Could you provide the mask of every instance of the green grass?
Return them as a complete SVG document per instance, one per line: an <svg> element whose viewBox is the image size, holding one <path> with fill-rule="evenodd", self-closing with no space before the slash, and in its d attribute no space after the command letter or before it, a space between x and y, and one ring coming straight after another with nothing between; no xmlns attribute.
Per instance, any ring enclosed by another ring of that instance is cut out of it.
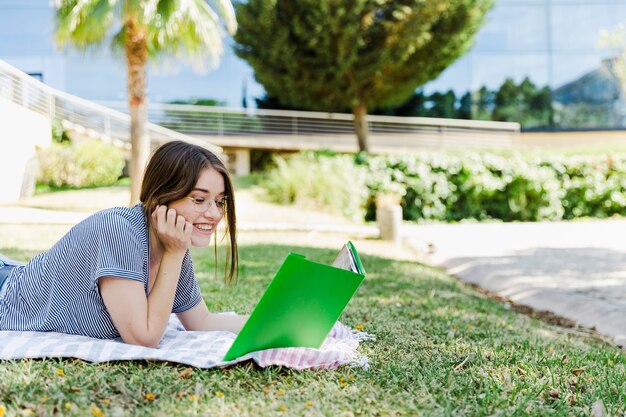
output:
<svg viewBox="0 0 626 417"><path fill-rule="evenodd" d="M359 351L370 358L370 370L344 368L331 371L298 371L277 367L261 369L248 362L223 369L190 369L182 365L154 362L122 362L91 364L72 359L22 360L0 362L0 402L10 415L34 414L45 415L115 415L306 416L451 416L532 415L587 416L596 401L602 400L609 415L620 416L626 412L626 357L623 351L601 340L549 325L515 312L461 284L440 271L418 264L362 255L368 275L340 319L349 326L363 324L366 331L377 335L376 342L363 342ZM295 251L320 262L331 262L337 250L331 250L266 244L241 246L240 278L237 285L226 286L214 274L211 251L195 250L194 259L203 292L211 310L245 312L251 309L288 252ZM7 255L25 260L36 253L14 247L5 251Z"/></svg>

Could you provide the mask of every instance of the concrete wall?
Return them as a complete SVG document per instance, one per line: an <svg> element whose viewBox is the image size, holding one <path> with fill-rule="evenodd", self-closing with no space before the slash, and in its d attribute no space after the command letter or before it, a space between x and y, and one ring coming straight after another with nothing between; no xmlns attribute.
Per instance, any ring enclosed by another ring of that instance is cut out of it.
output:
<svg viewBox="0 0 626 417"><path fill-rule="evenodd" d="M34 170L33 160L37 148L49 146L51 142L51 122L49 118L8 101L0 97L0 203L7 203L17 201L20 197L32 191Z"/></svg>

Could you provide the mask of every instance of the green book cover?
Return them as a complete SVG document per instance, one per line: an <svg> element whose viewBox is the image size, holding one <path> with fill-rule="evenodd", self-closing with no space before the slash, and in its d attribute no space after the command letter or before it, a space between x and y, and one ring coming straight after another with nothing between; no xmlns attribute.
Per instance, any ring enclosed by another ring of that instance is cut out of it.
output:
<svg viewBox="0 0 626 417"><path fill-rule="evenodd" d="M307 260L304 256L293 253L288 255L225 356L223 361L230 361L251 352L272 348L289 347L302 347L319 348L363 280L365 272L357 252L353 244L349 241L339 253L333 265L327 265Z"/></svg>

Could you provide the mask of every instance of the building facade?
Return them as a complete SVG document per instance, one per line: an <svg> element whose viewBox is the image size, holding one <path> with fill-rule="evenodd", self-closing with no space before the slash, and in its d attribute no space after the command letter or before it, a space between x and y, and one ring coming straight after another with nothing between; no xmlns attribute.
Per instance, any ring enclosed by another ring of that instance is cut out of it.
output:
<svg viewBox="0 0 626 417"><path fill-rule="evenodd" d="M492 91L497 91L508 77L518 83L527 78L538 87L549 87L552 97L553 125L563 129L625 128L626 124L622 93L610 62L619 52L616 48L610 49L601 47L600 34L602 30L614 31L621 24L626 24L626 0L496 0L496 5L487 16L486 21L475 39L475 44L471 51L442 73L440 77L426 86L426 91L444 91L451 89L459 96L467 92L476 92L485 87Z"/></svg>
<svg viewBox="0 0 626 417"><path fill-rule="evenodd" d="M626 117L622 90L612 62L619 50L600 48L599 43L600 30L614 30L621 23L626 24L626 0L496 0L496 5L488 15L471 51L423 88L427 92L443 92L451 90L459 97L468 92L474 95L481 90L496 93L508 78L519 84L526 78L538 88L549 88L552 104L549 117L536 127L548 129L613 129L626 127ZM0 58L40 79L51 86L91 100L125 100L125 65L106 48L91 52L58 51L53 43L54 17L50 0L0 0ZM225 54L220 66L207 74L197 74L189 69L165 69L151 68L149 80L150 100L157 102L195 98L214 98L228 106L237 107L263 94L263 88L255 82L251 68L234 55L227 41Z"/></svg>

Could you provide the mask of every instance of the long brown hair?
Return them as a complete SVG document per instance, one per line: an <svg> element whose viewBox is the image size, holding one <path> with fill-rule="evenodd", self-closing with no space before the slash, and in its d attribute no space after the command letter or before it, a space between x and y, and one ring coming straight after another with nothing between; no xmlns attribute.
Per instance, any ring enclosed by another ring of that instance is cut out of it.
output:
<svg viewBox="0 0 626 417"><path fill-rule="evenodd" d="M237 275L238 265L238 251L236 237L236 222L234 192L232 182L227 169L221 160L213 153L203 147L180 141L174 141L163 144L155 150L146 168L143 179L140 198L149 229L152 213L158 205L165 205L188 196L195 186L202 171L207 168L213 169L222 175L225 184L226 206L224 212L226 223L225 235L231 244L226 246L226 252L225 279L230 283L233 277ZM217 239L214 239L216 253L217 255Z"/></svg>

